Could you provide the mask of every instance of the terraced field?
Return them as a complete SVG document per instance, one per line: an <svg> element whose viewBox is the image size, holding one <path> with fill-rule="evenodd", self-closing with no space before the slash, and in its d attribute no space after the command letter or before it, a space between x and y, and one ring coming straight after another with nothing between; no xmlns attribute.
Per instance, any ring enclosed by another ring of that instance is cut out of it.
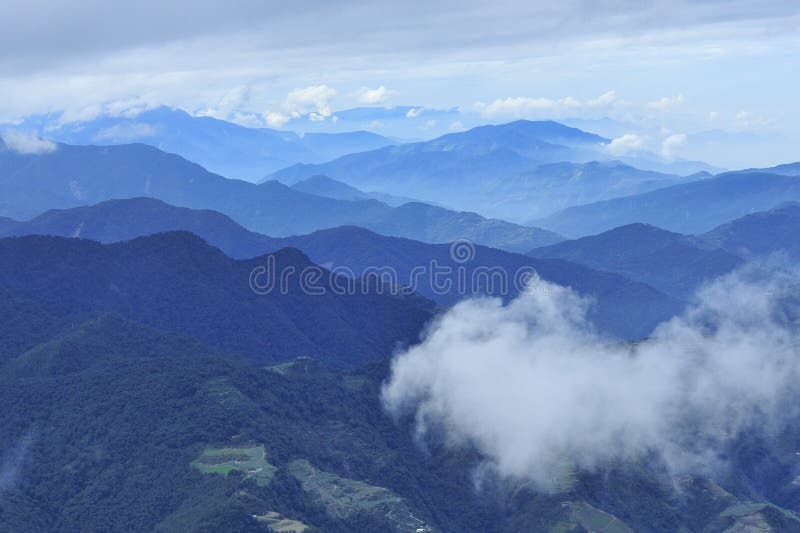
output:
<svg viewBox="0 0 800 533"><path fill-rule="evenodd" d="M419 531L429 532L433 529L415 515L404 499L384 487L374 486L360 481L344 478L334 474L318 470L306 460L295 460L289 464L289 471L301 484L304 490L323 505L330 516L345 518L359 512L379 513L387 518L395 527L396 531L415 533Z"/></svg>

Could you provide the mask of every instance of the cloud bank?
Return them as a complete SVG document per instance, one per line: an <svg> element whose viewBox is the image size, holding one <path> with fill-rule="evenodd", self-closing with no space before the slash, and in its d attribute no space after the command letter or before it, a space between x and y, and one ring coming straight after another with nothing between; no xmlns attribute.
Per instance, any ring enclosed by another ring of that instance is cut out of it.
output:
<svg viewBox="0 0 800 533"><path fill-rule="evenodd" d="M768 281L756 279L750 272L739 272L721 279L699 293L697 303L684 315L660 326L649 340L634 346L615 344L594 334L586 319L587 302L569 289L538 280L527 293L505 306L494 298L461 302L441 318L421 344L396 357L382 396L389 412L397 416L414 415L420 435L443 432L450 446L472 445L482 452L489 468L504 477L530 480L549 489L565 467L591 469L612 459L631 459L647 452L657 452L676 473L716 467L717 453L732 436L751 424L766 425L789 413L792 403L785 401L798 375L797 359L800 336L786 314L784 296L791 292L790 278L778 276Z"/></svg>
<svg viewBox="0 0 800 533"><path fill-rule="evenodd" d="M373 89L362 87L356 94L358 103L366 105L385 104L394 93L394 91L382 85Z"/></svg>
<svg viewBox="0 0 800 533"><path fill-rule="evenodd" d="M9 130L2 133L1 137L5 145L10 150L22 154L27 154L35 155L49 153L53 152L57 150L57 144L49 140L42 139L35 134Z"/></svg>
<svg viewBox="0 0 800 533"><path fill-rule="evenodd" d="M605 148L607 152L614 156L621 156L644 149L646 140L643 136L632 133L627 133L612 140Z"/></svg>

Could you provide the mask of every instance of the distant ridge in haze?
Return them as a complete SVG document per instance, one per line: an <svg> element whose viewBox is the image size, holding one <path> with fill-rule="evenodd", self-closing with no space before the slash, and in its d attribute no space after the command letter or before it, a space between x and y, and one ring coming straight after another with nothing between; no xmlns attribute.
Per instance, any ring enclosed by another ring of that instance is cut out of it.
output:
<svg viewBox="0 0 800 533"><path fill-rule="evenodd" d="M572 205L647 191L685 181L681 176L638 169L615 159L607 150L611 140L551 121L531 121L521 120L506 124L476 127L468 131L448 134L430 141L385 147L367 152L347 155L323 164L298 164L274 173L271 177L290 184L315 175L323 174L362 190L375 190L399 196L442 201L459 209L473 210L489 216L518 220L545 215Z"/></svg>
<svg viewBox="0 0 800 533"><path fill-rule="evenodd" d="M272 171L299 162L322 162L350 153L364 151L396 143L392 140L370 132L360 131L337 133L308 133L301 135L288 131L248 127L207 116L194 116L182 110L165 107L158 107L135 115L103 116L92 120L60 124L58 117L35 117L19 126L24 129L36 127L46 131L46 136L62 143L88 145L105 145L141 142L155 146L163 150L181 155L227 177L256 181Z"/></svg>
<svg viewBox="0 0 800 533"><path fill-rule="evenodd" d="M721 247L733 253L746 258L762 257L777 252L786 252L791 259L800 259L800 203L794 202L788 202L772 209L747 215L717 227L699 237L708 244Z"/></svg>
<svg viewBox="0 0 800 533"><path fill-rule="evenodd" d="M739 173L735 172L660 189L646 193L573 207L536 221L538 225L569 236L577 237L596 234L617 227L638 222L646 223L677 233L696 234L708 231L716 226L747 214L768 209L787 201L800 201L800 177L758 172Z"/></svg>
<svg viewBox="0 0 800 533"><path fill-rule="evenodd" d="M563 242L529 251L530 256L544 258L558 258L578 263L601 270L617 273L648 284L668 294L681 298L688 298L703 283L730 272L744 263L740 258L721 249L704 247L697 238L666 231L650 225L637 223L619 227L597 235Z"/></svg>
<svg viewBox="0 0 800 533"><path fill-rule="evenodd" d="M398 197L383 193L377 192L364 192L348 185L342 182L323 175L315 175L300 181L290 186L294 190L309 194L342 200L348 200L352 201L373 199L380 201L394 207L407 203L417 201L410 198Z"/></svg>
<svg viewBox="0 0 800 533"><path fill-rule="evenodd" d="M459 212L421 204L410 204L395 208L374 200L348 201L301 193L273 180L259 185L239 180L231 180L209 172L197 164L147 145L139 144L108 146L77 146L60 144L55 151L43 154L20 154L9 151L0 152L0 190L6 191L5 203L0 204L0 215L19 219L54 208L67 208L93 204L107 200L141 197L155 197L173 205L219 211L251 230L274 236L306 233L319 229L350 224L360 225L382 233L408 237L429 242L448 242L458 239L469 239L479 243L516 251L522 251L563 240L560 236L548 231L485 218L473 213Z"/></svg>

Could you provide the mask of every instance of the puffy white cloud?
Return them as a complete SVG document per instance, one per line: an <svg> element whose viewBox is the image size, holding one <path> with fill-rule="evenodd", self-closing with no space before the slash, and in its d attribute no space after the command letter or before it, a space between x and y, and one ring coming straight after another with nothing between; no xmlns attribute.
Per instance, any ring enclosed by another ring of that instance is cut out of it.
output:
<svg viewBox="0 0 800 533"><path fill-rule="evenodd" d="M529 291L507 305L496 299L478 299L457 304L433 325L423 342L396 357L382 395L387 409L396 416L414 416L419 434L443 435L446 444L475 446L485 456L486 466L503 476L532 480L547 489L566 468L590 469L613 459L634 459L644 453L658 452L675 474L721 464L718 455L741 430L767 426L797 411L795 385L800 374L800 337L787 304L796 288L792 276L777 276L771 280L741 272L725 277L700 292L695 306L682 316L661 325L649 340L633 345L613 342L595 334L585 317L591 303L566 288L536 280Z"/></svg>
<svg viewBox="0 0 800 533"><path fill-rule="evenodd" d="M406 117L410 119L416 118L420 116L423 112L424 108L420 107L418 108L412 108L406 113Z"/></svg>
<svg viewBox="0 0 800 533"><path fill-rule="evenodd" d="M665 157L670 159L676 157L677 153L687 142L687 135L682 133L676 133L668 136L662 141L661 154Z"/></svg>
<svg viewBox="0 0 800 533"><path fill-rule="evenodd" d="M316 117L323 120L332 114L330 100L337 95L337 91L326 85L315 85L302 88L296 88L287 95L282 108L291 115L296 117L307 114L315 114L312 118Z"/></svg>
<svg viewBox="0 0 800 533"><path fill-rule="evenodd" d="M569 96L558 99L539 97L511 97L503 99L497 99L488 105L482 102L475 103L474 107L484 118L533 118L540 117L549 118L568 115L583 109L596 109L611 107L620 100L615 90L610 90L593 99L582 101Z"/></svg>
<svg viewBox="0 0 800 533"><path fill-rule="evenodd" d="M50 153L56 151L58 147L57 144L52 141L40 138L37 134L11 130L7 130L0 135L9 150L22 154L27 154L36 155Z"/></svg>
<svg viewBox="0 0 800 533"><path fill-rule="evenodd" d="M569 97L555 100L547 98L513 97L502 99L498 99L489 104L485 104L481 102L476 103L476 108L485 118L521 118L541 116L543 112L548 115L566 110L579 108L582 105L576 99Z"/></svg>
<svg viewBox="0 0 800 533"><path fill-rule="evenodd" d="M291 117L279 112L268 112L264 114L264 119L268 126L274 128L278 128L282 127L290 121Z"/></svg>
<svg viewBox="0 0 800 533"><path fill-rule="evenodd" d="M622 156L632 152L638 151L643 149L646 142L646 138L640 135L632 133L627 133L613 140L604 147L611 155L618 156Z"/></svg>
<svg viewBox="0 0 800 533"><path fill-rule="evenodd" d="M261 114L267 126L274 128L280 128L284 126L294 118L306 116L312 121L318 122L323 121L332 116L332 110L330 100L338 94L336 90L324 84L308 86L301 88L296 88L289 92L283 102L280 111L269 110Z"/></svg>
<svg viewBox="0 0 800 533"><path fill-rule="evenodd" d="M657 110L664 110L669 108L678 106L684 103L686 98L681 94L671 96L665 96L657 100L649 102L646 105L647 108Z"/></svg>
<svg viewBox="0 0 800 533"><path fill-rule="evenodd" d="M356 94L357 100L360 104L371 105L382 104L388 101L391 96L396 92L382 85L373 89L362 87Z"/></svg>

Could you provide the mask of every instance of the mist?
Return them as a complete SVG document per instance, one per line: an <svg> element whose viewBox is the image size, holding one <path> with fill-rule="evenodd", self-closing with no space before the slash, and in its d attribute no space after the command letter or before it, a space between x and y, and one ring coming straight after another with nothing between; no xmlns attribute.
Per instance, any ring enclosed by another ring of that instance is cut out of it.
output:
<svg viewBox="0 0 800 533"><path fill-rule="evenodd" d="M413 416L419 436L444 435L447 446L475 446L486 458L486 467L503 477L530 480L545 489L551 488L564 468L592 469L615 459L633 459L647 453L657 453L673 473L714 471L725 466L718 456L728 441L745 429L775 427L793 411L792 386L798 375L798 330L792 312L794 305L792 276L778 273L765 277L750 269L725 276L699 291L692 305L683 315L660 325L646 342L623 344L595 333L585 315L592 303L569 289L536 279L527 292L506 305L495 299L477 299L459 303L432 325L422 343L397 356L382 395L387 410L396 417Z"/></svg>
<svg viewBox="0 0 800 533"><path fill-rule="evenodd" d="M33 438L33 434L29 431L19 439L12 448L0 454L0 496L4 493L15 486L19 478L22 467L26 463Z"/></svg>

